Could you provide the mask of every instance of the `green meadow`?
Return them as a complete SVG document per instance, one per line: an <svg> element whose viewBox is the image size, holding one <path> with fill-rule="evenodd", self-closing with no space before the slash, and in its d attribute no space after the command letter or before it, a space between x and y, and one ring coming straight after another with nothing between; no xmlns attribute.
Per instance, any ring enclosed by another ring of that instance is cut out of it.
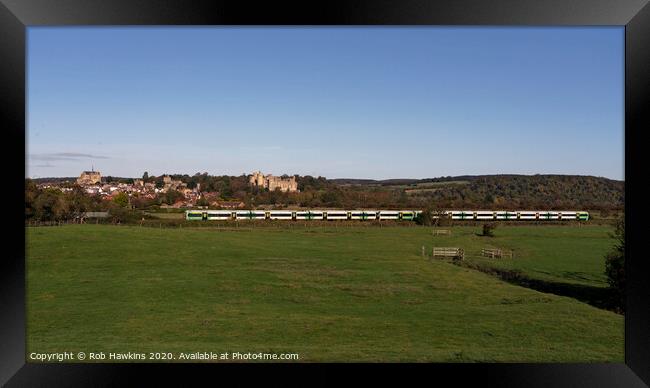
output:
<svg viewBox="0 0 650 388"><path fill-rule="evenodd" d="M480 227L453 227L451 236L432 236L431 227L405 227L199 228L154 228L134 226L74 225L26 229L27 303L27 351L32 352L172 352L176 362L179 352L298 353L301 362L624 362L623 316L562 296L544 293L504 282L494 276L445 261L422 258L422 245L428 253L433 245L464 247L469 262L520 270L530 277L605 288L603 256L614 243L608 235L611 228L598 226L527 226L497 227L494 237L479 237ZM476 256L484 246L515 250L515 259L483 259Z"/></svg>
<svg viewBox="0 0 650 388"><path fill-rule="evenodd" d="M608 287L604 272L605 264L604 254L614 247L614 240L609 236L613 231L612 227L603 225L591 226L577 224L570 226L537 225L507 226L498 226L494 231L494 237L482 237L480 227L460 227L448 228L452 232L450 236L440 235L433 238L428 245L461 247L465 250L467 261L490 267L508 270L517 270L532 278L548 281L596 287ZM494 259L481 256L481 248L499 249L513 252L513 258L504 258Z"/></svg>

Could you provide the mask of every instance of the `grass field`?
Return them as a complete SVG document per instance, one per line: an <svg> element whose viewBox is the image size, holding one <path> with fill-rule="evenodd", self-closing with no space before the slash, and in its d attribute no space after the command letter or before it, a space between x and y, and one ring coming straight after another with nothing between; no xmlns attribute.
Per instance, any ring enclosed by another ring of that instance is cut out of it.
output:
<svg viewBox="0 0 650 388"><path fill-rule="evenodd" d="M611 245L606 228L549 226L496 228L496 238L476 237L479 228L455 227L451 237L431 237L431 228L320 227L292 229L252 228L221 230L205 228L159 229L133 226L79 225L58 227L27 228L27 352L230 352L299 353L300 361L581 362L623 362L623 317L569 298L539 292L500 281L489 275L442 261L423 260L420 247L464 245L470 251L486 244L514 248L520 256L510 264L537 276L602 285L602 257Z"/></svg>
<svg viewBox="0 0 650 388"><path fill-rule="evenodd" d="M477 236L481 231L480 227L454 227L450 236L439 235L431 239L436 246L456 246L465 248L467 260L486 266L510 270L519 270L529 277L542 280L599 287L608 287L604 271L605 262L604 255L614 246L614 240L610 238L613 228L609 226L557 226L538 225L534 226L497 226L494 237ZM497 248L514 251L514 258L496 259L481 257L481 248Z"/></svg>

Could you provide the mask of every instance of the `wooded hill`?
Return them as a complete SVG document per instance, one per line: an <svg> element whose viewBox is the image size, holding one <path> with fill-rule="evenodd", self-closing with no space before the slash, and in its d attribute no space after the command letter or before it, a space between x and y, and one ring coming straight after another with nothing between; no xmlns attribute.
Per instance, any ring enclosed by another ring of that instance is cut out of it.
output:
<svg viewBox="0 0 650 388"><path fill-rule="evenodd" d="M526 208L531 207L558 208L562 207L623 209L624 203L624 182L600 177L563 175L484 175L482 176L461 176L426 179L359 180L355 179L335 179L330 181L345 187L403 189L413 202L434 202L443 207L469 206L474 207Z"/></svg>

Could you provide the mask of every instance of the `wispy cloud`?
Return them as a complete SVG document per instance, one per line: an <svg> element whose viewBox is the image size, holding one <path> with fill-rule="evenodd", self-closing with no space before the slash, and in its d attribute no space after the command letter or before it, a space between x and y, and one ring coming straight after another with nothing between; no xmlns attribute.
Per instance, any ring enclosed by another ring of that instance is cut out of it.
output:
<svg viewBox="0 0 650 388"><path fill-rule="evenodd" d="M53 153L31 154L30 159L37 161L47 161L45 162L54 161L73 161L89 159L109 159L109 157L105 156L89 154L84 153L66 152L60 153Z"/></svg>

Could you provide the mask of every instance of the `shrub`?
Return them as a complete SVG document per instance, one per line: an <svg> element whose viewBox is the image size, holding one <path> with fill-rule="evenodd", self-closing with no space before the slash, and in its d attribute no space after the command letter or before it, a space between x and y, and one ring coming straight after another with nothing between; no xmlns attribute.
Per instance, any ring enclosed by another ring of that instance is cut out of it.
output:
<svg viewBox="0 0 650 388"><path fill-rule="evenodd" d="M431 209L425 208L418 214L417 215L414 220L419 225L430 226L434 224L434 220L432 217Z"/></svg>
<svg viewBox="0 0 650 388"><path fill-rule="evenodd" d="M625 271L625 226L624 217L621 217L617 222L615 231L611 236L617 241L612 251L606 254L605 259L606 260L605 271L610 288L613 293L616 305L623 311L625 310L625 299L626 295L625 290L626 286Z"/></svg>
<svg viewBox="0 0 650 388"><path fill-rule="evenodd" d="M496 228L496 224L494 223L485 223L484 225L483 223L482 236L494 237L494 229Z"/></svg>

